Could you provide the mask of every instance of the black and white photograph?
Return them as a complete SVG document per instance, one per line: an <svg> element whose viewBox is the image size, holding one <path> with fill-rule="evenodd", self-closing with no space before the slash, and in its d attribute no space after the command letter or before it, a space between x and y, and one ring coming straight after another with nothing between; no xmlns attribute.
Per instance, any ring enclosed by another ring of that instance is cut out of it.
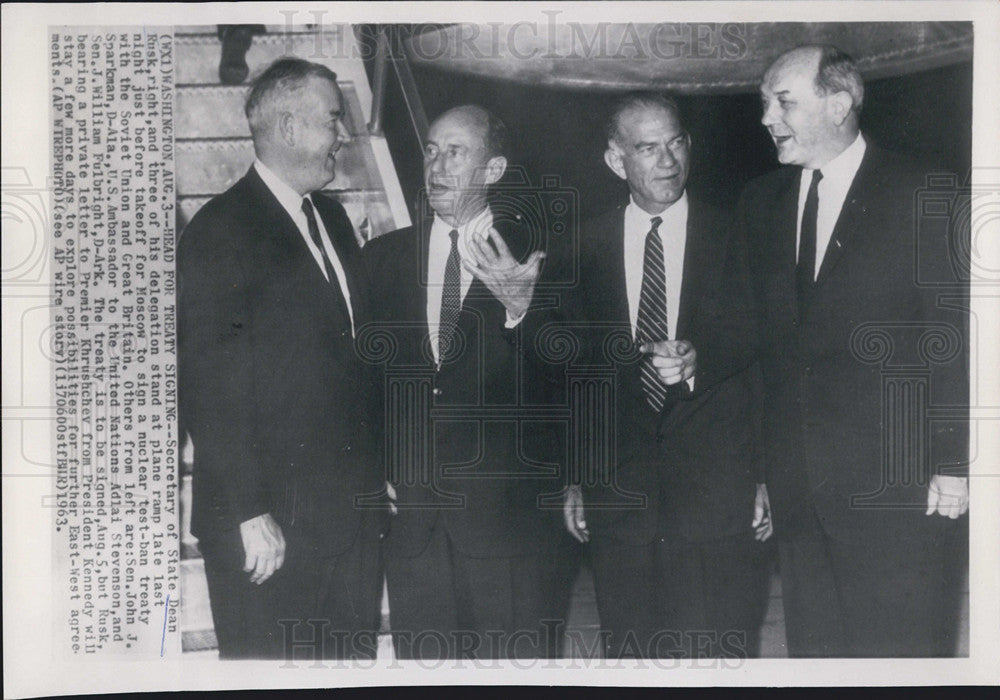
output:
<svg viewBox="0 0 1000 700"><path fill-rule="evenodd" d="M991 2L407 3L4 5L3 56L3 521L5 697L167 690L419 685L997 685L998 632L997 381L1000 190L996 85L1000 12Z"/></svg>

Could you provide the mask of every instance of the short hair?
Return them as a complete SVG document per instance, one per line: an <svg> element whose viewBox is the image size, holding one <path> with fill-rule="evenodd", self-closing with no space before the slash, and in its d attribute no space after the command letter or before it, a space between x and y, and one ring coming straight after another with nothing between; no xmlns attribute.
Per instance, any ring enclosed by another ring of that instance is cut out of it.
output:
<svg viewBox="0 0 1000 700"><path fill-rule="evenodd" d="M862 108L864 96L864 84L861 76L852 57L835 46L829 45L819 45L819 63L815 81L817 94L826 95L838 92L848 92L852 99L852 109L856 114L860 114Z"/></svg>
<svg viewBox="0 0 1000 700"><path fill-rule="evenodd" d="M437 117L436 121L448 115L459 113L473 114L485 126L484 141L484 148L487 158L505 155L507 146L507 128L503 121L489 110L477 104L464 104L449 109Z"/></svg>
<svg viewBox="0 0 1000 700"><path fill-rule="evenodd" d="M487 132L485 142L487 157L492 158L498 156L505 156L507 148L507 128L504 122L498 117L490 111L480 107L486 115L487 127Z"/></svg>
<svg viewBox="0 0 1000 700"><path fill-rule="evenodd" d="M615 140L619 134L620 120L625 112L632 109L658 107L674 115L683 128L683 122L679 108L674 98L652 91L632 91L616 99L612 104L605 127L605 134L608 142Z"/></svg>
<svg viewBox="0 0 1000 700"><path fill-rule="evenodd" d="M276 60L260 75L255 79L246 101L244 110L248 121L251 133L255 140L273 126L274 120L282 107L293 97L304 88L308 80L313 77L328 80L337 86L337 75L324 65L293 57L283 57Z"/></svg>

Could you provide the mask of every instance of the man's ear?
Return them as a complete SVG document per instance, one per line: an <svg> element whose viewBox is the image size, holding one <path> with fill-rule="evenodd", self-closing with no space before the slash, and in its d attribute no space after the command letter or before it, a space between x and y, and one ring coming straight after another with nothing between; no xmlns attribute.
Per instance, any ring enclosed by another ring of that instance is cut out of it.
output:
<svg viewBox="0 0 1000 700"><path fill-rule="evenodd" d="M294 146L296 138L295 116L290 112L286 111L281 113L278 117L277 124L278 135L284 144L288 146Z"/></svg>
<svg viewBox="0 0 1000 700"><path fill-rule="evenodd" d="M622 154L619 148L614 144L610 144L604 154L604 160L608 167L622 180L627 180Z"/></svg>
<svg viewBox="0 0 1000 700"><path fill-rule="evenodd" d="M490 185L495 183L500 180L506 170L507 164L507 159L503 156L496 156L488 160L485 169L485 184Z"/></svg>
<svg viewBox="0 0 1000 700"><path fill-rule="evenodd" d="M829 107L834 123L838 126L842 125L852 111L853 99L849 93L845 91L841 91L829 96Z"/></svg>

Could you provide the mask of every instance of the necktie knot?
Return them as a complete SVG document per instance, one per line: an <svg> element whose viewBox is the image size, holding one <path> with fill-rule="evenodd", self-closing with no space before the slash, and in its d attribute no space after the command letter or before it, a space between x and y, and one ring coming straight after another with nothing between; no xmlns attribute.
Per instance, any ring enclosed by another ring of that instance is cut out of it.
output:
<svg viewBox="0 0 1000 700"><path fill-rule="evenodd" d="M823 178L823 174L822 174L821 170L817 169L813 171L812 177L811 186L816 187Z"/></svg>
<svg viewBox="0 0 1000 700"><path fill-rule="evenodd" d="M449 236L452 242L452 245L457 245L458 238L459 234L457 229L452 229L449 234Z"/></svg>
<svg viewBox="0 0 1000 700"><path fill-rule="evenodd" d="M654 234L658 232L658 228L662 221L662 217L658 216L655 216L650 219L651 225L650 229L649 234Z"/></svg>
<svg viewBox="0 0 1000 700"><path fill-rule="evenodd" d="M309 197L304 197L302 201L301 208L308 218L314 217L314 211L313 206Z"/></svg>

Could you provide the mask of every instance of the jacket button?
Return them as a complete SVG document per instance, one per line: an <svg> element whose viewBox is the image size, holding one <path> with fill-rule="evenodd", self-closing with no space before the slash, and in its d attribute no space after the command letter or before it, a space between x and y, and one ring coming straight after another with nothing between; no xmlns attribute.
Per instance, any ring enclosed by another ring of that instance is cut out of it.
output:
<svg viewBox="0 0 1000 700"><path fill-rule="evenodd" d="M661 445L664 441L665 437L662 433L658 433L655 438L656 443Z"/></svg>
<svg viewBox="0 0 1000 700"><path fill-rule="evenodd" d="M434 387L432 391L433 395L438 396L442 396L443 392L440 388L436 387Z"/></svg>
<svg viewBox="0 0 1000 700"><path fill-rule="evenodd" d="M345 444L342 449L347 452L351 451L352 447L350 444Z"/></svg>

